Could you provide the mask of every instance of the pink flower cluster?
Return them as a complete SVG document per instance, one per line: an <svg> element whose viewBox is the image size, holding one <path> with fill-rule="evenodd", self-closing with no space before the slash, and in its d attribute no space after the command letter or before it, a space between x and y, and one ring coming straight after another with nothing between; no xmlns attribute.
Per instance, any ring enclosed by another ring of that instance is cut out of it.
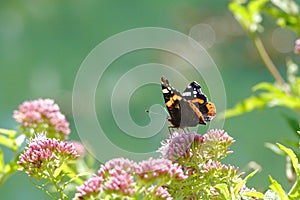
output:
<svg viewBox="0 0 300 200"><path fill-rule="evenodd" d="M70 132L69 125L67 121L65 116L61 113L58 105L54 103L53 99L38 99L36 100L23 102L19 107L19 109L14 111L13 116L14 119L21 124L21 129L26 132L27 131L31 135L38 132L47 132L47 137L53 137L62 139L66 139Z"/></svg>
<svg viewBox="0 0 300 200"><path fill-rule="evenodd" d="M19 161L16 163L22 167L20 170L26 172L29 176L33 176L39 178L43 178L45 174L48 170L55 169L61 166L64 162L75 159L80 156L76 151L72 143L61 141L57 139L50 139L41 134L41 135L38 134L37 136L29 141L29 145L26 147L24 152L19 156Z"/></svg>
<svg viewBox="0 0 300 200"><path fill-rule="evenodd" d="M168 159L172 161L175 161L181 158L189 157L190 156L190 152L189 150L192 143L194 142L195 138L197 135L201 137L201 136L195 133L188 133L180 134L176 132L174 132L167 141L163 141L161 146L158 151L159 152L161 153L163 158Z"/></svg>
<svg viewBox="0 0 300 200"><path fill-rule="evenodd" d="M154 199L158 198L159 199L172 200L173 198L168 191L166 187L160 186L156 188L153 186L149 187L147 190L147 191L157 198L152 198Z"/></svg>
<svg viewBox="0 0 300 200"><path fill-rule="evenodd" d="M146 195L150 193L161 199L172 199L166 188L160 187L163 185L170 182L171 180L175 180L179 181L187 178L181 168L178 164L172 164L171 160L161 159L151 159L137 163L127 159L117 158L109 161L103 165L101 165L97 175L88 180L81 186L77 188L77 192L73 200L90 199L91 195L94 198L98 198L105 194L113 194L120 197L131 197L134 195ZM140 187L149 187L144 190ZM138 193L142 191L142 194Z"/></svg>
<svg viewBox="0 0 300 200"><path fill-rule="evenodd" d="M226 154L232 153L228 147L234 143L233 138L228 135L224 130L215 129L209 131L203 135L198 134L193 132L187 133L182 133L180 134L176 132L171 135L170 134L170 138L162 142L162 146L158 150L162 155L163 158L171 160L176 162L179 160L185 160L189 163L191 158L207 159L206 161L217 155L218 159L226 156Z"/></svg>
<svg viewBox="0 0 300 200"><path fill-rule="evenodd" d="M141 161L136 169L136 173L140 178L148 181L152 179L152 180L156 180L160 177L164 177L169 180L173 178L180 180L183 180L187 178L182 170L181 166L176 163L174 165L171 160L163 159L153 159L151 158L145 161Z"/></svg>
<svg viewBox="0 0 300 200"><path fill-rule="evenodd" d="M213 129L215 130L210 130L205 134L203 136L203 143L208 142L217 142L221 144L227 145L228 146L234 143L236 141L233 138L228 135L228 133L223 130L217 129Z"/></svg>
<svg viewBox="0 0 300 200"><path fill-rule="evenodd" d="M222 172L223 171L227 173L230 172L231 175L237 175L238 173L238 168L236 168L233 166L229 165L225 165L219 162L216 162L212 160L210 160L202 166L202 168L201 172L204 173L210 173L212 171L218 171ZM243 174L239 174L240 177Z"/></svg>
<svg viewBox="0 0 300 200"><path fill-rule="evenodd" d="M135 183L133 175L132 176L135 166L134 162L127 159L113 159L102 165L98 171L98 175L104 179L103 186L102 184L103 190L111 192L120 193L127 195L133 194L135 191Z"/></svg>
<svg viewBox="0 0 300 200"><path fill-rule="evenodd" d="M77 192L74 198L75 199L92 199L89 197L96 196L100 193L102 189L101 185L103 181L103 178L95 175L93 177L84 182L84 184L78 187L77 188Z"/></svg>
<svg viewBox="0 0 300 200"><path fill-rule="evenodd" d="M295 41L294 53L296 54L300 54L300 38Z"/></svg>

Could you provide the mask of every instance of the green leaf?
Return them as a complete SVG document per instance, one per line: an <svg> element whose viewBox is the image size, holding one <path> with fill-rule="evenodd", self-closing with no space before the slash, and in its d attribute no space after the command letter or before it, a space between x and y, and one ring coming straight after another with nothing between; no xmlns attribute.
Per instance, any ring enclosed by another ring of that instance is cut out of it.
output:
<svg viewBox="0 0 300 200"><path fill-rule="evenodd" d="M220 194L222 195L224 199L230 199L230 193L226 184L218 184L216 185L215 186L215 187Z"/></svg>
<svg viewBox="0 0 300 200"><path fill-rule="evenodd" d="M270 186L269 185L270 189L271 189L278 194L281 200L283 200L287 199L285 192L280 184L270 176L269 175Z"/></svg>
<svg viewBox="0 0 300 200"><path fill-rule="evenodd" d="M261 82L263 83L260 83L256 85L252 88L254 91L261 90L266 90L273 93L277 93L281 94L284 93L284 92L273 84L271 83L265 82Z"/></svg>
<svg viewBox="0 0 300 200"><path fill-rule="evenodd" d="M277 146L283 151L290 157L293 167L298 178L299 177L300 177L299 165L297 156L295 154L291 149L287 148L284 146L278 143L277 142Z"/></svg>
<svg viewBox="0 0 300 200"><path fill-rule="evenodd" d="M13 150L16 150L16 146L14 140L14 138L8 138L2 135L0 135L0 145L6 146L7 147Z"/></svg>
<svg viewBox="0 0 300 200"><path fill-rule="evenodd" d="M65 174L70 178L74 177L74 179L78 185L82 184L83 182L79 177L84 175L85 173L87 176L87 172L83 173L80 174L80 176L76 175L76 172L71 167L66 164L61 166L62 170L64 173Z"/></svg>
<svg viewBox="0 0 300 200"><path fill-rule="evenodd" d="M255 109L262 109L268 106L270 107L279 106L290 108L290 109L300 111L300 97L286 94L286 93L283 89L279 87L274 84L268 83L263 82L256 85L253 88L254 91L259 91L260 93L256 96L252 96L244 100L240 103L237 104L234 108L226 110L225 115L225 117L231 117L236 116L242 114L246 112L249 112ZM300 88L300 79L299 81L299 86L296 86ZM262 90L266 91L264 92L260 91Z"/></svg>
<svg viewBox="0 0 300 200"><path fill-rule="evenodd" d="M53 174L53 178L54 177L56 178L62 174L63 166L62 164L61 166L60 166L54 170Z"/></svg>
<svg viewBox="0 0 300 200"><path fill-rule="evenodd" d="M281 156L284 156L285 155L283 151L280 149L279 148L277 145L270 143L265 143L265 145L264 146L272 151L277 154Z"/></svg>
<svg viewBox="0 0 300 200"><path fill-rule="evenodd" d="M17 133L17 131L13 130L4 129L0 128L0 133L5 134L3 135L8 135L10 137L14 137Z"/></svg>
<svg viewBox="0 0 300 200"><path fill-rule="evenodd" d="M254 191L251 191L243 193L243 196L252 197L262 199L264 199L264 194L260 192Z"/></svg>
<svg viewBox="0 0 300 200"><path fill-rule="evenodd" d="M265 6L266 3L270 1L268 0L253 0L249 2L248 7L249 10L251 14L260 13L263 6Z"/></svg>
<svg viewBox="0 0 300 200"><path fill-rule="evenodd" d="M4 162L4 155L2 149L0 149L0 174L3 173L5 163Z"/></svg>
<svg viewBox="0 0 300 200"><path fill-rule="evenodd" d="M249 174L240 182L235 186L234 191L235 195L239 195L238 194L241 190L241 189L251 177L252 177L259 171L258 169L254 171Z"/></svg>
<svg viewBox="0 0 300 200"><path fill-rule="evenodd" d="M248 98L237 104L234 108L226 110L225 115L225 117L232 117L240 115L244 113L252 111L257 108L261 108L260 109L264 108L267 104L268 103L256 96L252 96Z"/></svg>

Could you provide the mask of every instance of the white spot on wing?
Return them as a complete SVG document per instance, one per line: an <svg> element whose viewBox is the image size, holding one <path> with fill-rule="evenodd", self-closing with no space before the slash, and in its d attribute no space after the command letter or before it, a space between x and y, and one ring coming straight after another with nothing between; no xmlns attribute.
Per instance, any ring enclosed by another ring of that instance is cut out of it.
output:
<svg viewBox="0 0 300 200"><path fill-rule="evenodd" d="M162 92L165 93L169 93L169 90L167 89L163 89Z"/></svg>
<svg viewBox="0 0 300 200"><path fill-rule="evenodd" d="M183 95L181 96L191 96L191 92L185 92L181 94Z"/></svg>

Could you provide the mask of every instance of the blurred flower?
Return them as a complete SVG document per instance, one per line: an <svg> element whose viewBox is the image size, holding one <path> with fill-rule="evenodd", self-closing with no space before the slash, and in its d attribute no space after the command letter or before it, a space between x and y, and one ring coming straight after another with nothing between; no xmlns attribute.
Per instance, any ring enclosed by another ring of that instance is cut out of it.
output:
<svg viewBox="0 0 300 200"><path fill-rule="evenodd" d="M86 153L86 150L84 146L81 142L77 141L70 141L70 144L71 142L74 146L76 150L81 157L84 157Z"/></svg>
<svg viewBox="0 0 300 200"><path fill-rule="evenodd" d="M187 178L184 173L180 165L176 164L178 163L173 164L172 161L165 159L156 159L150 158L150 159L143 161L142 161L138 163L138 168L136 168L136 174L142 179L146 181L154 181L152 180L162 181L161 185L162 184L163 186L165 180L169 181L172 179L179 180L183 180Z"/></svg>
<svg viewBox="0 0 300 200"><path fill-rule="evenodd" d="M295 54L299 54L300 52L300 38L296 40L295 43L294 52Z"/></svg>
<svg viewBox="0 0 300 200"><path fill-rule="evenodd" d="M113 193L119 193L127 195L133 194L135 191L135 181L133 176L134 170L136 163L127 159L121 158L117 158L109 161L102 165L98 171L98 175L103 178L103 188L106 192Z"/></svg>
<svg viewBox="0 0 300 200"><path fill-rule="evenodd" d="M91 197L95 197L96 196L100 193L102 189L101 184L103 180L103 178L95 175L93 177L84 182L84 184L78 187L76 187L77 191L74 198L72 199L76 200L91 199Z"/></svg>
<svg viewBox="0 0 300 200"><path fill-rule="evenodd" d="M47 132L47 137L54 138L62 139L66 139L70 132L69 124L66 120L65 116L61 113L58 105L54 103L53 99L38 99L36 100L23 102L19 107L19 109L14 111L13 117L16 121L20 123L21 130L24 131L27 136L30 137L35 133L42 132Z"/></svg>
<svg viewBox="0 0 300 200"><path fill-rule="evenodd" d="M30 176L38 178L43 178L47 179L48 175L55 172L54 171L58 168L62 166L66 162L78 158L79 154L77 153L73 144L55 139L51 139L47 138L42 134L38 134L35 138L29 140L29 143L22 154L19 157L19 161L16 163L21 166L20 171L24 171Z"/></svg>

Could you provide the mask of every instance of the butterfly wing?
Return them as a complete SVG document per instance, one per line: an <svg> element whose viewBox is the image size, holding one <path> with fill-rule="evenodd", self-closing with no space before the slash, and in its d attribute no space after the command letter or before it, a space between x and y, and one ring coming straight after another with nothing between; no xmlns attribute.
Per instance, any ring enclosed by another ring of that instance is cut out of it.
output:
<svg viewBox="0 0 300 200"><path fill-rule="evenodd" d="M171 124L172 127L177 128L181 127L180 128L196 126L200 123L201 124L206 124L202 115L198 108L196 107L194 103L191 102L186 100L177 90L170 85L168 80L162 76L161 81L162 91L164 98L166 106L170 115L171 116L167 119Z"/></svg>
<svg viewBox="0 0 300 200"><path fill-rule="evenodd" d="M193 103L199 110L202 114L205 122L207 121L211 121L215 115L216 114L216 110L214 104L211 102L209 102L207 96L202 92L201 87L195 80L194 82L190 83L183 93L182 94L183 97L188 101Z"/></svg>

